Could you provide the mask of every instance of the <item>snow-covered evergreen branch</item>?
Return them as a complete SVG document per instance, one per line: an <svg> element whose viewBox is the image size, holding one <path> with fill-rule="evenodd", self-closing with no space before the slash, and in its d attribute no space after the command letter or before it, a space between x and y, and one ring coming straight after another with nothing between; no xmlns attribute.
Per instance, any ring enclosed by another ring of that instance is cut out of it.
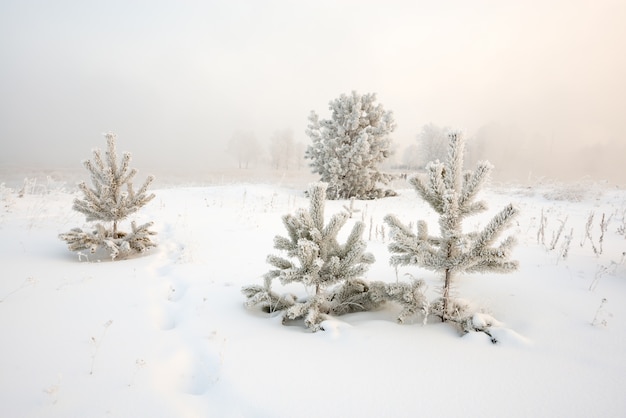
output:
<svg viewBox="0 0 626 418"><path fill-rule="evenodd" d="M149 238L157 234L149 229L154 223L150 222L137 226L134 221L131 224L132 231L129 233L118 232L114 237L111 230L99 223L95 225L95 230L91 231L85 231L80 228L74 228L68 232L60 234L59 238L65 241L68 245L69 250L74 252L88 250L92 255L100 248L104 248L109 252L112 259L114 259L136 253L141 253L157 245Z"/></svg>

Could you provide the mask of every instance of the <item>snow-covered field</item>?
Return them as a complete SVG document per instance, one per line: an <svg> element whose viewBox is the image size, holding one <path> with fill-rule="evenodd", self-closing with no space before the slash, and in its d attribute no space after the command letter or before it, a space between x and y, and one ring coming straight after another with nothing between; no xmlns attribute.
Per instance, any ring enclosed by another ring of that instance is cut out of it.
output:
<svg viewBox="0 0 626 418"><path fill-rule="evenodd" d="M461 337L453 327L433 320L424 326L420 317L405 325L395 324L396 307L339 317L323 332L309 333L300 321L283 327L279 317L244 308L243 285L261 284L275 235L284 233L281 216L309 204L302 191L306 184L234 182L199 187L169 186L154 190L156 198L133 219L154 220L160 247L145 256L115 262L70 253L57 235L85 222L83 216L70 208L76 194L74 186L32 187L20 195L17 188L0 187L0 329L3 337L0 352L0 417L467 417L626 417L626 265L623 254L626 249L626 190L599 184L516 186L492 186L481 194L491 209L481 218L471 218L464 229L476 229L509 201L522 210L515 226L508 231L520 239L513 256L520 261L520 271L506 275L462 275L456 289L459 295L472 301L503 323L493 331L500 341L496 346L481 332ZM416 267L394 270L388 263L388 231L383 230L382 217L393 212L405 223L425 218L434 232L437 228L436 217L407 184L400 185L399 196L375 201L357 201L355 218L366 222L365 240L377 260L367 275L367 280L395 281L421 277L429 283L429 296L435 296L439 277ZM327 202L326 216L342 210L345 200ZM608 221L600 255L600 224L603 214ZM567 222L553 250L549 250L562 222ZM591 240L585 238L586 223L592 212ZM304 296L308 290L293 284L289 290ZM543 244L538 236L542 223L545 219Z"/></svg>

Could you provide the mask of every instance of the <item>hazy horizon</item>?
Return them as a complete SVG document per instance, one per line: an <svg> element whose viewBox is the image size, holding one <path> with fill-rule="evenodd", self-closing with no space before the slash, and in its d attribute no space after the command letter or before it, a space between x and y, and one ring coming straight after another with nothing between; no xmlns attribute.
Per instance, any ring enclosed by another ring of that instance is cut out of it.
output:
<svg viewBox="0 0 626 418"><path fill-rule="evenodd" d="M409 1L321 1L310 3L284 1L157 1L7 1L0 3L0 88L0 137L3 143L0 165L75 166L91 155L91 149L106 147L101 133L111 131L118 133L118 149L131 152L141 168L165 171L222 169L237 166L226 152L226 144L236 131L252 132L265 145L275 131L292 129L296 141L309 142L304 132L311 109L328 118L328 102L345 92L375 93L385 108L394 112L398 127L392 136L399 150L414 142L422 126L429 123L463 129L470 138L487 131L499 134L491 161L511 167L513 176L548 175L606 177L626 183L626 170L621 167L626 141L622 133L626 92L626 3L622 1L457 1L443 2Z"/></svg>

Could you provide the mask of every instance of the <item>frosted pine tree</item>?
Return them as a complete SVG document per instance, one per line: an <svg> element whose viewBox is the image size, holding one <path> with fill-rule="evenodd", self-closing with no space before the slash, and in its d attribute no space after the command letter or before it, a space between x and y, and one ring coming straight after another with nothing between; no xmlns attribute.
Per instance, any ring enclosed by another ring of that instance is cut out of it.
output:
<svg viewBox="0 0 626 418"><path fill-rule="evenodd" d="M73 209L84 214L88 222L99 221L106 223L97 223L94 231L84 231L80 228L76 228L58 237L67 242L70 251L79 251L88 250L93 254L100 248L107 250L113 259L118 257L142 252L157 245L149 238L156 233L147 229L154 223L150 222L138 226L132 220L130 233L118 230L119 223L138 210L154 198L154 194L147 194L147 189L155 178L149 175L139 190L135 191L132 181L138 170L130 168L131 154L126 151L119 162L116 147L116 135L108 132L105 136L108 143L104 158L100 149L93 150L93 160L87 160L82 163L90 173L92 186L88 187L85 182L81 182L78 187L83 194L83 198L74 200Z"/></svg>
<svg viewBox="0 0 626 418"><path fill-rule="evenodd" d="M319 330L321 323L330 312L325 290L329 287L343 281L356 279L365 272L374 259L372 255L365 252L366 244L361 238L364 227L364 223L356 222L344 246L337 242L337 235L348 219L346 212L333 215L326 226L324 222L324 214L327 184L319 183L311 186L309 191L310 205L309 210L298 210L295 215L288 214L283 217L283 223L288 233L288 237L276 236L274 240L274 248L286 252L287 258L275 255L269 255L267 260L274 268L264 275L265 286L249 286L242 291L249 297L248 306L260 303L266 304L266 310L273 311L286 308L283 318L285 321L304 317L306 326L314 331ZM298 282L312 289L313 293L306 301L300 302L293 296L281 297L271 291L271 284L274 279L279 279L282 284Z"/></svg>
<svg viewBox="0 0 626 418"><path fill-rule="evenodd" d="M323 223L327 185L323 183L312 184L309 190L310 204L309 210L298 210L295 215L285 215L282 220L289 236L275 236L274 247L284 252L286 256L268 255L267 262L274 267L264 275L264 285L245 286L242 291L248 299L246 306L251 307L259 304L267 312L283 311L283 322L303 318L306 326L313 331L322 329L321 323L332 316L351 312L375 309L387 301L394 301L404 306L398 321L425 308L421 282L411 286L385 284L380 282L368 283L360 278L374 261L374 256L366 252L366 244L362 237L364 226L363 222L356 222L345 243L341 245L337 240L337 235L348 219L348 213L340 213L332 216L327 224ZM276 278L283 284L299 282L310 289L311 295L301 301L293 294L281 295L272 290L272 283Z"/></svg>
<svg viewBox="0 0 626 418"><path fill-rule="evenodd" d="M427 225L424 221L418 221L416 233L391 214L384 219L391 229L392 242L388 245L392 255L390 261L393 266L417 265L433 271L441 272L443 281L440 298L431 304L430 312L438 316L443 320L458 323L464 331L476 330L488 333L489 320L485 321L486 316L475 315L468 311L467 304L453 297L451 290L458 273L489 272L504 273L517 269L519 263L510 260L511 249L515 244L515 238L510 236L496 244L496 240L511 223L519 211L510 204L495 215L482 231L475 233L463 233L462 222L469 216L487 209L485 202L475 200L477 194L485 184L492 169L491 163L481 161L473 172L463 172L463 157L465 142L462 133L450 133L449 138L447 162L443 163L436 161L428 164L426 178L412 176L409 181L419 194L439 215L440 236L430 236Z"/></svg>
<svg viewBox="0 0 626 418"><path fill-rule="evenodd" d="M396 126L392 112L384 110L382 104L375 104L376 94L361 95L353 91L351 95L344 94L329 103L329 108L332 112L330 119L321 119L313 110L310 115L307 134L312 140L305 153L305 158L310 159L312 171L321 175L321 181L328 183L328 199L345 199L353 197L361 199L372 199L396 194L392 191L379 189L378 183L387 184L392 177L379 171L378 166L391 155L391 140L389 136Z"/></svg>

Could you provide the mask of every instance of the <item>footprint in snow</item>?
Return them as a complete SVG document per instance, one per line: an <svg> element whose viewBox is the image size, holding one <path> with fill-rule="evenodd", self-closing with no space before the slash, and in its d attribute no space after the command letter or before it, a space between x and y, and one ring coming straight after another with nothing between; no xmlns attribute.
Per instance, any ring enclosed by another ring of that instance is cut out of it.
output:
<svg viewBox="0 0 626 418"><path fill-rule="evenodd" d="M220 344L207 346L205 342L199 340L194 344L185 344L165 354L155 371L155 383L169 391L174 390L193 395L203 395L214 384L219 380L222 361L222 352L224 341Z"/></svg>

